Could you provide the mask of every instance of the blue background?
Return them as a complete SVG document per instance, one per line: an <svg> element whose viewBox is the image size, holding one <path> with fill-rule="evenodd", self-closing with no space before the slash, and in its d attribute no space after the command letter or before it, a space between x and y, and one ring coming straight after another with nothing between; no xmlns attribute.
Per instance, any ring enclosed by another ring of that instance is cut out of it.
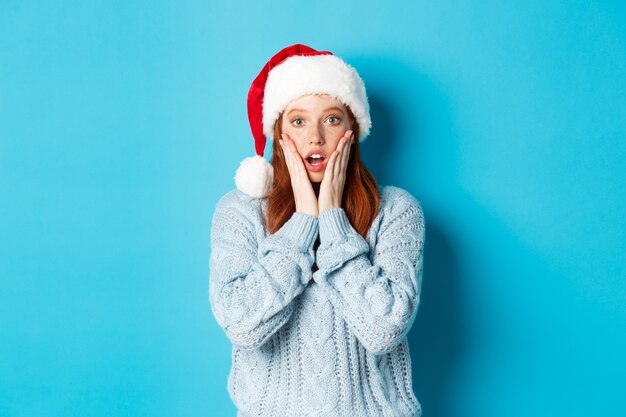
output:
<svg viewBox="0 0 626 417"><path fill-rule="evenodd" d="M254 152L244 104L249 84L268 58L283 46L299 42L335 52L356 67L368 86L374 126L372 135L364 144L364 158L381 183L405 187L422 202L428 224L422 304L410 336L415 390L427 417L623 416L626 379L626 202L626 3L618 1L450 1L272 2L142 1L48 2L0 0L0 416L235 416L226 389L231 345L214 320L208 302L209 223L218 198L234 186L232 178L240 160Z"/></svg>

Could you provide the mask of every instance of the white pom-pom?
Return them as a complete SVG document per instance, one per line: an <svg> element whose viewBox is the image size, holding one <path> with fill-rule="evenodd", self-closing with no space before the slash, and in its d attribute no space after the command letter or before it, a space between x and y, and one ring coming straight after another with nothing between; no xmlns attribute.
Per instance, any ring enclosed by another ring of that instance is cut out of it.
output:
<svg viewBox="0 0 626 417"><path fill-rule="evenodd" d="M241 162L234 178L237 188L241 191L255 198L262 198L268 196L273 186L273 167L266 159L256 154L255 156L246 158Z"/></svg>

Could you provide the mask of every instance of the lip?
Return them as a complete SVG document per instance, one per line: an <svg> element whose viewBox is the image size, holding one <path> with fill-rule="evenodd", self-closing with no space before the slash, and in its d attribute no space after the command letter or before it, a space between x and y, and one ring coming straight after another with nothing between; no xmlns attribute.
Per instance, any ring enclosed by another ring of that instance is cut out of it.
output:
<svg viewBox="0 0 626 417"><path fill-rule="evenodd" d="M318 172L323 170L326 166L328 159L326 154L321 150L311 150L303 159L305 166L309 171L314 172ZM308 162L308 158L312 155L317 153L317 154L321 154L324 159L322 163L318 165L312 165Z"/></svg>
<svg viewBox="0 0 626 417"><path fill-rule="evenodd" d="M316 153L322 155L322 156L325 160L327 159L327 155L321 150L317 149L319 150L311 150L304 158L304 159L308 159L311 155L316 154Z"/></svg>

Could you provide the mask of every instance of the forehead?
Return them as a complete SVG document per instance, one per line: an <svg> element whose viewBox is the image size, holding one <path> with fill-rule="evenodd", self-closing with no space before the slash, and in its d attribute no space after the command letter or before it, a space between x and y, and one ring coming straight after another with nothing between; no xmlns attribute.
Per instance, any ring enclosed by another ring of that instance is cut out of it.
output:
<svg viewBox="0 0 626 417"><path fill-rule="evenodd" d="M323 111L330 108L337 108L344 112L347 110L341 102L326 94L311 94L309 95L305 95L291 101L285 109L285 113L291 110L296 109L308 111Z"/></svg>

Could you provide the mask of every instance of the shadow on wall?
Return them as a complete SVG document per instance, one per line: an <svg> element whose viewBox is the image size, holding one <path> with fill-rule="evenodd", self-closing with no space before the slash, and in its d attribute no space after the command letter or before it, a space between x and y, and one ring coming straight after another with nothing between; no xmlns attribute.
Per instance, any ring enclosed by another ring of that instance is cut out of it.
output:
<svg viewBox="0 0 626 417"><path fill-rule="evenodd" d="M362 152L364 160L381 185L388 184L404 188L420 200L420 189L434 188L425 184L430 181L446 182L455 177L457 144L453 143L456 137L452 129L451 117L441 93L426 76L402 62L378 58L374 60L352 60L366 82L373 121L372 135L365 143ZM443 225L438 225L434 216L429 216L427 201L421 200L426 220L426 236L422 297L416 321L408 336L412 365L414 391L422 406L424 415L442 417L452 416L453 411L449 407L452 376L456 373L468 341L461 309L459 259ZM445 155L429 152L429 141L439 141L437 149L441 152L442 140L450 143L443 145ZM442 184L444 189L455 189L454 184ZM414 155L406 156L407 150Z"/></svg>
<svg viewBox="0 0 626 417"><path fill-rule="evenodd" d="M413 387L416 395L422 404L425 415L446 417L452 415L452 410L448 409L450 380L451 376L455 374L466 343L465 328L462 320L459 284L460 276L452 245L436 224L427 222L424 268L424 278L422 286L422 298L415 323L408 335L409 347L412 359Z"/></svg>

